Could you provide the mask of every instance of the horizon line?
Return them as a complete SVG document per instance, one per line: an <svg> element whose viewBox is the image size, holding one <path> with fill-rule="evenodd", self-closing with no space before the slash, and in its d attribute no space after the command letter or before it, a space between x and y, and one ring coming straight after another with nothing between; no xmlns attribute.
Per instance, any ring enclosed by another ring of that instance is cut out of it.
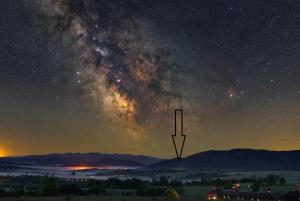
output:
<svg viewBox="0 0 300 201"><path fill-rule="evenodd" d="M0 158L13 157L17 157L36 156L42 156L53 155L58 154L56 155L63 154L105 154L114 155L112 154L125 155L138 156L151 157L153 158L165 160L166 159L172 159L177 157L169 157L171 158L155 156L143 154L139 154L121 153L113 153L97 151L79 152L72 152L68 151L66 152L52 152L44 153L30 154L18 155L14 155L0 156ZM296 151L300 151L300 149L280 150L271 149L257 148L231 148L229 149L210 149L192 153L184 157L185 158L186 157L205 152L214 151L224 151L243 150L247 150L264 151L281 152Z"/></svg>

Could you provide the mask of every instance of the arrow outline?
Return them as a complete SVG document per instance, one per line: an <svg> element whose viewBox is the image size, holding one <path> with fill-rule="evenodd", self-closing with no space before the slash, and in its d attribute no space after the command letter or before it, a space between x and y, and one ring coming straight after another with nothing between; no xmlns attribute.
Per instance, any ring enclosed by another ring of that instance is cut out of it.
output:
<svg viewBox="0 0 300 201"><path fill-rule="evenodd" d="M183 134L183 109L175 109L175 135L172 135L173 144L176 152L177 159L178 163L181 159L182 154L186 138L186 135ZM174 139L177 135L177 112L180 112L181 116L180 114L181 120L181 137L184 137L183 142L181 146L180 154L178 154L178 151L176 146L175 139Z"/></svg>

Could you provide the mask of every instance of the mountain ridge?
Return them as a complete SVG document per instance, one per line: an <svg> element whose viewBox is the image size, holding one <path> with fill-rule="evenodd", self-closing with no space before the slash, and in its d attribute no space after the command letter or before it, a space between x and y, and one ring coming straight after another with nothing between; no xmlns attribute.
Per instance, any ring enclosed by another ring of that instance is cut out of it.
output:
<svg viewBox="0 0 300 201"><path fill-rule="evenodd" d="M0 161L2 164L7 163L19 165L29 165L36 166L34 165L57 166L72 166L87 165L91 166L116 164L116 166L121 166L122 162L128 166L134 166L139 165L138 167L152 164L160 161L163 159L147 156L141 155L119 154L109 154L103 153L92 152L88 153L57 153L41 155L34 155L20 156L6 157L0 158ZM104 158L108 164L103 163Z"/></svg>
<svg viewBox="0 0 300 201"><path fill-rule="evenodd" d="M184 158L183 157L179 163L176 158L170 159L163 159L142 155L120 154L110 154L94 152L86 153L57 153L42 155L34 155L10 157L6 157L0 158L0 165L23 165L36 166L40 165L51 166L81 166L85 165L90 166L116 166L139 167L142 169L185 169L221 170L243 170L247 171L270 170L300 170L300 150L291 150L277 151L262 149L237 148L229 150L211 150L195 153Z"/></svg>
<svg viewBox="0 0 300 201"><path fill-rule="evenodd" d="M275 151L260 149L241 149L222 150L212 150L196 153L181 159L179 163L175 158L173 159L166 160L144 167L147 169L177 169L175 168L192 169L215 170L217 169L222 170L300 170L300 150L282 151Z"/></svg>

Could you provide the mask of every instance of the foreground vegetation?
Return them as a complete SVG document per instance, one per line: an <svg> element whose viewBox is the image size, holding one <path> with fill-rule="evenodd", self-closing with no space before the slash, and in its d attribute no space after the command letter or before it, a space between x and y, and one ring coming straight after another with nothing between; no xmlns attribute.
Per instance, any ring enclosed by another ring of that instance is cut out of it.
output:
<svg viewBox="0 0 300 201"><path fill-rule="evenodd" d="M112 178L105 180L97 180L89 179L85 180L63 179L56 178L49 176L24 176L14 177L8 176L4 177L0 177L0 200L3 201L97 201L164 201L177 199L178 200L183 199L187 201L198 200L196 201L206 200L207 193L212 187L216 187L224 189L232 189L237 182L243 188L253 192L264 191L271 189L275 193L281 197L293 189L296 185L286 184L285 178L274 175L269 175L265 177L246 177L239 179L228 179L222 178L212 179L204 178L199 181L182 182L179 180L173 179L163 176L158 179L154 179L151 181L147 181L135 178L122 180L117 178Z"/></svg>
<svg viewBox="0 0 300 201"><path fill-rule="evenodd" d="M8 197L0 198L1 201L170 201L174 200L174 198L156 197L147 197L133 196L129 197L119 196L59 196L55 197ZM179 197L178 201L184 200L185 201L202 201L201 199L197 198L188 198L180 199ZM205 200L207 199L203 199L203 201Z"/></svg>

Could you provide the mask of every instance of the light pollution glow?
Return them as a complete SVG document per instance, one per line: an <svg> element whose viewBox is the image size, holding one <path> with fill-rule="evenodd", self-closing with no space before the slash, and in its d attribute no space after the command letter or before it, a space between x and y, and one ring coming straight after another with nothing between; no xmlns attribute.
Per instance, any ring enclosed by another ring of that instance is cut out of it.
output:
<svg viewBox="0 0 300 201"><path fill-rule="evenodd" d="M5 157L6 156L6 152L2 149L0 147L0 157Z"/></svg>

